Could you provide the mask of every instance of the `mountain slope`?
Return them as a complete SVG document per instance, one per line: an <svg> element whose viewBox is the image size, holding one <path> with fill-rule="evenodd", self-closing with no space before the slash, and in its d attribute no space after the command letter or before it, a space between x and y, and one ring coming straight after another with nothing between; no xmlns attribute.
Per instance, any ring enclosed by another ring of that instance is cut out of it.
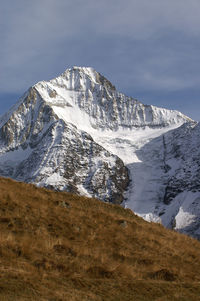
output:
<svg viewBox="0 0 200 301"><path fill-rule="evenodd" d="M95 142L89 134L78 129L70 123L67 123L58 117L52 109L40 95L36 88L31 88L22 99L17 108L16 108L4 117L0 131L0 147L1 151L0 158L0 171L1 175L10 177L22 181L33 182L43 186L52 187L56 189L71 191L88 195L93 195L105 201L121 202L123 199L123 192L128 184L128 172L122 161L117 157L106 150Z"/></svg>
<svg viewBox="0 0 200 301"><path fill-rule="evenodd" d="M117 205L107 204L90 198L82 197L68 193L51 191L43 188L37 188L33 185L17 182L0 177L0 225L1 229L0 242L0 272L1 278L0 299L8 301L29 300L54 300L87 301L119 300L128 301L132 300L151 301L161 300L166 301L195 301L200 300L199 272L200 266L200 243L190 237L165 229L161 224L148 223L130 211Z"/></svg>
<svg viewBox="0 0 200 301"><path fill-rule="evenodd" d="M194 236L200 239L200 124L193 123L192 125L185 124L180 128L164 135L165 147L165 162L167 179L164 198L164 202L167 206L166 207L165 217L163 219L163 223L167 226L169 226L169 215L171 215L171 223L173 228L180 231Z"/></svg>

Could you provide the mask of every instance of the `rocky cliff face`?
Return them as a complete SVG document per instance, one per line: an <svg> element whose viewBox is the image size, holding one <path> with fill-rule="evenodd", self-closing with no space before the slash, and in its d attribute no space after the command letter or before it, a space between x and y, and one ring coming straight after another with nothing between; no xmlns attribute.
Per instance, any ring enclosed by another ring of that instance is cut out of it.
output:
<svg viewBox="0 0 200 301"><path fill-rule="evenodd" d="M110 82L92 68L86 68L74 67L65 71L62 75L48 82L43 81L30 88L12 109L0 119L0 175L11 177L18 180L35 183L40 186L44 186L59 190L65 190L89 196L93 196L108 202L121 203L149 221L161 222L166 226L195 236L200 238L200 186L199 177L200 169L199 150L200 142L199 125L186 116L179 112L142 104L137 100L118 92Z"/></svg>

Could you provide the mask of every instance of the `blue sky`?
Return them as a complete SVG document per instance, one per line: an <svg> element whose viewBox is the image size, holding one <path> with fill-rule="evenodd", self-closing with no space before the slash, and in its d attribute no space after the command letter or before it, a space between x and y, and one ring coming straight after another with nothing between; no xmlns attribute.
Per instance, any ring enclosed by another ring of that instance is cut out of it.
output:
<svg viewBox="0 0 200 301"><path fill-rule="evenodd" d="M5 1L0 0L1 7L0 12L0 36L1 40L0 55L0 114L6 112L30 86L41 80L48 80L57 76L66 69L73 66L91 66L110 80L118 90L141 101L146 104L152 104L163 107L179 110L196 120L200 120L200 0L100 0L20 0L16 1L10 0Z"/></svg>

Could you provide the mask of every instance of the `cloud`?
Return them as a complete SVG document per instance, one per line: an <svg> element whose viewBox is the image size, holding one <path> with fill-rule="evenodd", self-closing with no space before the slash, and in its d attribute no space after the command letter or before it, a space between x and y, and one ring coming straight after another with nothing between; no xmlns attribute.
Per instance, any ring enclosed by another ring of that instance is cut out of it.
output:
<svg viewBox="0 0 200 301"><path fill-rule="evenodd" d="M92 66L109 78L122 92L139 90L150 91L161 90L174 91L182 89L195 87L199 86L199 46L198 37L200 33L200 0L111 0L107 1L81 0L20 0L16 1L8 0L1 4L0 19L0 35L1 39L0 60L0 92L23 93L29 86L42 79L49 79L63 72L65 68L74 65L81 65Z"/></svg>

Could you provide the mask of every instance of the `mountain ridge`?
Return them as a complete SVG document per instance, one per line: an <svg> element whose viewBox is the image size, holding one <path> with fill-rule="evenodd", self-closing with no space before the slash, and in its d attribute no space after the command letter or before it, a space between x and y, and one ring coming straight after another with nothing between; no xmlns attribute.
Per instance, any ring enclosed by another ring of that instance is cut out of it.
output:
<svg viewBox="0 0 200 301"><path fill-rule="evenodd" d="M190 118L177 111L164 109L149 105L144 105L140 102L132 97L128 97L112 88L112 84L107 79L99 82L95 79L103 76L91 68L83 68L77 67L75 68L67 69L62 75L48 82L38 82L35 86L41 93L43 98L54 107L54 111L63 115L59 110L56 110L56 106L60 107L65 106L66 100L67 97L67 101L68 111L75 104L78 108L87 113L90 117L89 122L94 128L117 130L121 127L128 127L128 128L140 126L164 126L176 123L180 123L186 120L191 122ZM67 121L69 122L70 117L68 114ZM72 95L70 95L70 91L74 91ZM72 123L76 123L75 119Z"/></svg>

